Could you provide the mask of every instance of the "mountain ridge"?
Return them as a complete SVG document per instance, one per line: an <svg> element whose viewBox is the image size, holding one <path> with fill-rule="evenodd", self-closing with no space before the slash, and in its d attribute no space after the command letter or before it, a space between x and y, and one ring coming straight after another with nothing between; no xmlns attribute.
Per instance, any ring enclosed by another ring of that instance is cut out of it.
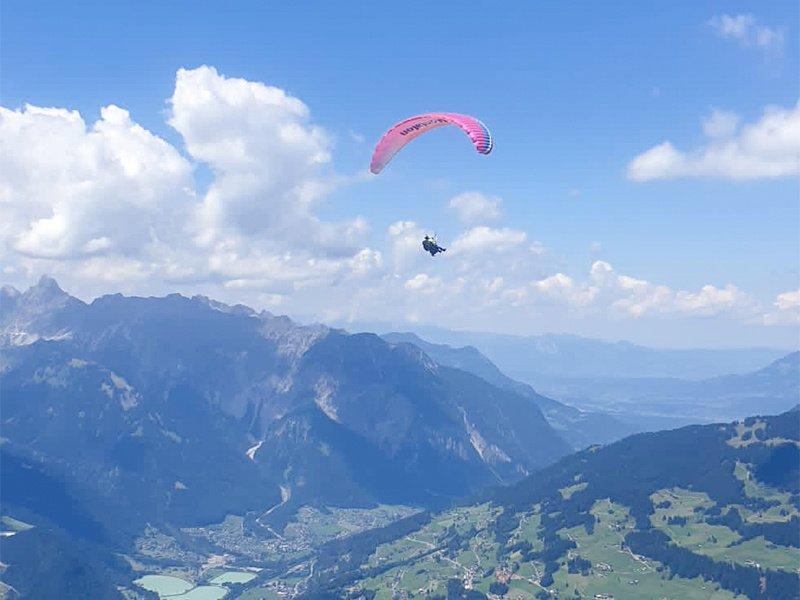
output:
<svg viewBox="0 0 800 600"><path fill-rule="evenodd" d="M352 503L379 503L387 490L356 485L354 466L362 459L353 452L331 455L330 449L353 447L346 437L355 434L376 462L372 468L404 473L414 502L431 503L438 496L457 496L493 482L508 482L568 452L568 446L548 424L537 407L527 399L457 371L440 367L418 349L396 348L371 334L352 335L322 326L298 326L285 317L225 305L202 297L129 298L118 294L101 297L87 304L68 295L51 279L47 278L20 295L3 292L14 300L0 306L4 412L12 418L4 429L8 447L29 457L36 453L65 469L67 476L84 485L102 485L107 501L122 507L138 476L159 482L149 495L143 489L131 494L151 519L177 519L194 511L194 521L275 504L279 486L292 488L292 508L345 496ZM225 499L210 482L191 478L193 464L223 461L230 481ZM95 448L93 458L85 456L80 469L59 458L75 447ZM328 486L313 485L315 476L338 464L342 479L328 479ZM429 467L425 486L412 486L420 460ZM280 436L299 429L306 432L292 442ZM283 418L294 422L291 428L275 427ZM130 519L132 528L144 522L143 516ZM261 441L261 447L249 457L246 451ZM236 479L249 482L234 493ZM343 492L361 489L357 499ZM166 496L168 512L158 508Z"/></svg>
<svg viewBox="0 0 800 600"><path fill-rule="evenodd" d="M380 336L393 343L407 343L419 347L440 364L456 368L473 373L497 387L510 390L534 401L553 427L562 434L574 449L580 449L592 444L610 442L635 432L635 428L606 414L581 410L540 394L529 385L510 378L476 348L472 346L456 348L443 344L435 344L427 341L412 333L391 332Z"/></svg>

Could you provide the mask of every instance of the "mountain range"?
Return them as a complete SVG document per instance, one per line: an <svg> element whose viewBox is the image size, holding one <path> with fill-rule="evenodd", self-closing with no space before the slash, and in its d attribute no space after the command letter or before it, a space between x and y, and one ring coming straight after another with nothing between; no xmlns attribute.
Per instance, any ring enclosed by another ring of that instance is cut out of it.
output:
<svg viewBox="0 0 800 600"><path fill-rule="evenodd" d="M386 502L434 506L487 485L512 482L568 453L570 448L528 397L494 386L473 374L437 364L414 345L389 343L372 334L350 334L320 326L299 326L284 317L223 305L203 297L130 298L111 294L87 304L63 292L54 280L45 278L24 293L5 287L2 291L0 321L4 452L33 462L63 482L104 527L131 535L149 523L206 523L224 516L282 506L271 515L276 519L305 504L357 506Z"/></svg>
<svg viewBox="0 0 800 600"><path fill-rule="evenodd" d="M593 577L605 567L585 564L597 556L581 553L582 544L600 553L594 531L617 528L619 549L663 574L641 578L660 592L679 593L701 576L721 591L737 591L754 598L753 576L772 593L796 582L787 578L785 547L796 550L798 413L617 439L634 430L620 415L582 410L536 392L530 385L509 378L475 347L454 348L405 334L350 333L320 325L300 325L287 318L201 297L136 298L109 294L88 304L67 294L49 277L23 292L5 286L0 291L0 597L156 599L147 585L133 583L141 575L168 575L188 586L212 587L233 597L371 597L393 589L396 594L419 593L419 581L431 581L425 596L502 595L513 586L532 585L535 593L598 590ZM764 406L778 408L795 396L775 396L775 389L791 389L798 357L788 357L754 374L694 384L756 392ZM680 544L686 526L693 541L700 528L716 555ZM226 568L237 569L247 583L229 583L223 588L212 581ZM663 503L674 496L682 511L670 511ZM673 560L674 544L692 554ZM701 562L701 569L690 574L683 562ZM769 567L754 567L745 561L755 556ZM665 584L667 573L684 588ZM732 575L718 557L736 565Z"/></svg>

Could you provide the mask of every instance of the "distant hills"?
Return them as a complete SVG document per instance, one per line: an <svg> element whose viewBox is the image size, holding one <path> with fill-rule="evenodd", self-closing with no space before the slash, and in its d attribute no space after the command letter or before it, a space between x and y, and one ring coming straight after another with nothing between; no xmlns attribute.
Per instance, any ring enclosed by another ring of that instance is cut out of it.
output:
<svg viewBox="0 0 800 600"><path fill-rule="evenodd" d="M744 373L756 370L786 354L785 350L766 348L716 349L664 349L647 347L624 341L612 342L565 334L550 334L523 336L450 330L432 327L419 327L415 333L430 342L458 347L472 346L478 349L508 376L532 385L538 389L540 381L546 378L663 378L700 379L735 373Z"/></svg>
<svg viewBox="0 0 800 600"><path fill-rule="evenodd" d="M432 516L419 523L398 524L394 539L386 540L385 532L375 532L373 545L366 535L353 544L356 560L337 558L321 559L307 588L307 598L335 592L347 598L370 598L380 590L392 589L395 596L482 598L490 597L649 598L746 598L794 599L800 582L800 414L795 411L772 417L754 417L738 423L693 426L671 431L636 435L602 448L595 447L573 454L509 487L500 489L466 505Z"/></svg>
<svg viewBox="0 0 800 600"><path fill-rule="evenodd" d="M670 378L540 378L539 387L546 393L587 410L597 410L616 415L627 422L638 424L643 430L675 427L691 423L731 420L755 413L779 413L800 402L800 352L794 352L778 359L764 367L749 373L728 375L693 381Z"/></svg>

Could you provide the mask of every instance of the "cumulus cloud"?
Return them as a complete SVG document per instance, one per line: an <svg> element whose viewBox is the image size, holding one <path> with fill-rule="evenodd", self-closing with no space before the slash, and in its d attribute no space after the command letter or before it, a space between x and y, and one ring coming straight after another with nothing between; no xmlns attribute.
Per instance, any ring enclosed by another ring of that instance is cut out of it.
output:
<svg viewBox="0 0 800 600"><path fill-rule="evenodd" d="M562 273L556 273L556 274L537 281L533 285L534 289L542 295L574 307L586 306L592 303L599 292L599 288L591 285L576 285L572 278Z"/></svg>
<svg viewBox="0 0 800 600"><path fill-rule="evenodd" d="M440 287L442 282L440 277L432 277L425 273L420 273L405 281L404 285L405 289L416 292L420 292L435 293Z"/></svg>
<svg viewBox="0 0 800 600"><path fill-rule="evenodd" d="M612 309L636 317L649 315L715 316L726 313L732 316L745 318L754 315L758 305L756 301L733 285L728 284L721 288L708 284L703 285L698 291L674 290L666 285L654 283L622 274L617 274L611 265L603 261L596 261L592 266L590 274L594 283L600 287L600 293L607 298Z"/></svg>
<svg viewBox="0 0 800 600"><path fill-rule="evenodd" d="M783 31L764 25L753 14L744 14L732 15L724 14L712 17L709 22L710 26L720 37L736 41L743 47L753 47L772 52L779 52L782 48L784 40Z"/></svg>
<svg viewBox="0 0 800 600"><path fill-rule="evenodd" d="M675 306L678 311L698 315L713 315L726 311L739 311L752 312L756 306L756 302L748 295L729 283L722 288L707 284L695 292L678 291L675 295Z"/></svg>
<svg viewBox="0 0 800 600"><path fill-rule="evenodd" d="M585 276L575 277L560 271L532 278L526 272L502 261L488 261L491 265L470 263L470 270L462 270L460 261L439 261L423 260L406 270L406 274L388 274L378 279L367 281L355 291L357 314L364 318L377 313L389 319L424 321L440 324L467 324L501 317L523 323L534 319L548 319L556 316L594 321L631 321L696 318L724 318L746 323L757 322L762 309L757 301L731 283L721 286L706 284L694 289L675 289L668 285L617 272L607 261L594 261ZM396 234L407 230L414 224L399 223L392 226Z"/></svg>
<svg viewBox="0 0 800 600"><path fill-rule="evenodd" d="M674 290L667 286L616 272L610 264L604 261L595 261L591 266L587 279L579 283L561 272L535 282L532 287L534 292L551 300L556 300L575 308L588 307L617 316L627 316L637 318L645 316L714 316L727 313L741 318L752 317L759 307L755 300L731 284L720 288L707 284L696 291Z"/></svg>
<svg viewBox="0 0 800 600"><path fill-rule="evenodd" d="M335 187L335 180L322 171L331 161L332 142L325 130L310 121L310 111L302 101L287 94L284 90L261 83L221 75L212 67L203 66L193 70L179 69L174 92L170 100L171 112L169 123L182 135L188 152L195 160L208 164L216 175L204 198L198 213L196 239L202 244L234 244L243 237L251 248L252 238L280 240L283 245L302 239L303 246L312 243L331 251L342 245L346 253L354 252L353 242L364 230L358 223L334 224L320 222L311 211L315 202Z"/></svg>
<svg viewBox="0 0 800 600"><path fill-rule="evenodd" d="M182 136L187 157L179 149L136 123L127 111L113 104L102 108L99 120L88 124L76 110L27 106L17 110L0 108L0 196L4 216L0 226L0 259L17 274L48 271L94 282L178 282L268 289L268 293L283 293L297 286L336 282L349 277L360 277L383 264L381 254L358 244L369 226L361 217L341 222L322 222L313 212L317 201L351 179L334 173L331 167L332 138L311 120L307 105L280 89L257 82L225 77L211 67L177 71L174 92L170 99L169 124ZM214 175L207 190L200 193L192 172L200 164L206 164Z"/></svg>
<svg viewBox="0 0 800 600"><path fill-rule="evenodd" d="M775 306L782 311L787 311L800 309L800 289L796 290L785 292L778 295L775 302Z"/></svg>
<svg viewBox="0 0 800 600"><path fill-rule="evenodd" d="M697 177L741 180L798 176L800 172L800 101L793 108L768 107L758 121L740 127L738 117L733 113L715 110L702 126L708 140L704 145L686 152L678 150L671 142L667 141L653 147L634 158L629 164L627 170L628 177L635 181Z"/></svg>
<svg viewBox="0 0 800 600"><path fill-rule="evenodd" d="M773 304L774 308L763 315L763 322L767 325L800 325L800 289L785 292L778 294Z"/></svg>
<svg viewBox="0 0 800 600"><path fill-rule="evenodd" d="M740 120L740 116L733 112L715 108L707 119L703 122L702 126L704 134L710 138L727 138L734 135L738 127Z"/></svg>
<svg viewBox="0 0 800 600"><path fill-rule="evenodd" d="M476 226L464 232L453 241L451 250L453 254L464 254L480 252L501 253L510 250L523 244L527 238L526 232L509 228L493 228L486 226Z"/></svg>
<svg viewBox="0 0 800 600"><path fill-rule="evenodd" d="M501 206L502 202L500 198L496 196L488 196L478 192L465 192L450 199L448 203L448 207L456 212L461 222L469 224L500 219L502 215Z"/></svg>
<svg viewBox="0 0 800 600"><path fill-rule="evenodd" d="M100 119L88 126L77 111L27 105L21 110L0 109L0 199L4 214L0 230L7 249L30 257L64 259L112 253L135 255L151 242L170 238L180 226L183 214L193 203L191 166L174 147L132 121L128 112L114 105L102 108Z"/></svg>

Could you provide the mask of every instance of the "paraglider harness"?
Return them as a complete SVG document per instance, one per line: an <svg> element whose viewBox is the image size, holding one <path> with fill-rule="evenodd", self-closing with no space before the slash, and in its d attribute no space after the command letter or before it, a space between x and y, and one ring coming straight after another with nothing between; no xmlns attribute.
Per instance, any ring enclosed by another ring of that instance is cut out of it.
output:
<svg viewBox="0 0 800 600"><path fill-rule="evenodd" d="M422 243L424 250L428 252L433 256L440 252L445 252L447 248L442 248L436 243L435 238L431 238L430 236L426 235Z"/></svg>

